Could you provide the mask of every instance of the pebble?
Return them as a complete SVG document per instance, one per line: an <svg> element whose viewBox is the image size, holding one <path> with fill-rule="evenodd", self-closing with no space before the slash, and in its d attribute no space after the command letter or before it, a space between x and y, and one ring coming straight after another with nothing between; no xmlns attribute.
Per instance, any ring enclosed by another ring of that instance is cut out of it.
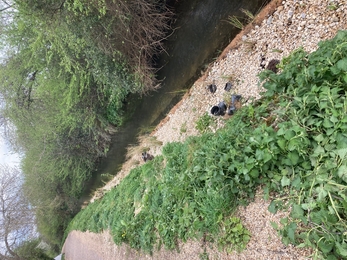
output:
<svg viewBox="0 0 347 260"><path fill-rule="evenodd" d="M271 15L267 20L267 22L266 20L267 25L271 25L273 17Z"/></svg>
<svg viewBox="0 0 347 260"><path fill-rule="evenodd" d="M295 13L291 10L289 10L288 13L288 18L291 18L293 15Z"/></svg>
<svg viewBox="0 0 347 260"><path fill-rule="evenodd" d="M337 16L333 16L332 21L335 22L339 22L339 18Z"/></svg>

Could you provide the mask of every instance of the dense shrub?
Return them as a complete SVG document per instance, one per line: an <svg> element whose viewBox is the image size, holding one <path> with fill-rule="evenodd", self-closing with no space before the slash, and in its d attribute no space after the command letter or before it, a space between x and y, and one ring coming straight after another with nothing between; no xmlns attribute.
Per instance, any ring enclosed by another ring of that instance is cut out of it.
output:
<svg viewBox="0 0 347 260"><path fill-rule="evenodd" d="M35 0L31 1L15 0L12 7L6 13L10 18L0 20L2 24L0 44L8 50L0 67L0 97L5 100L1 108L1 114L9 123L6 129L11 131L6 133L16 150L23 155L22 167L25 178L24 186L31 203L38 210L37 218L39 231L54 243L61 240L61 235L68 222L78 209L76 202L80 196L100 157L105 156L113 133L117 127L122 126L124 120L123 105L126 98L130 93L143 94L157 87L154 76L152 56L161 52L161 43L168 29L171 13L166 9L164 1L131 0L101 1L67 0L68 1ZM52 223L47 215L55 217ZM48 214L42 214L42 207Z"/></svg>

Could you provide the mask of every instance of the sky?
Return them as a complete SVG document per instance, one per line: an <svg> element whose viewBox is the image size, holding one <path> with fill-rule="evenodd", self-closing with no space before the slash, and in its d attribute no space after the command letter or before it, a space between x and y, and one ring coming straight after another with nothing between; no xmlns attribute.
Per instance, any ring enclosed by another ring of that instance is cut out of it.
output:
<svg viewBox="0 0 347 260"><path fill-rule="evenodd" d="M1 135L0 136L0 164L12 166L19 166L20 160L18 154L13 153L7 143L6 140L5 141Z"/></svg>

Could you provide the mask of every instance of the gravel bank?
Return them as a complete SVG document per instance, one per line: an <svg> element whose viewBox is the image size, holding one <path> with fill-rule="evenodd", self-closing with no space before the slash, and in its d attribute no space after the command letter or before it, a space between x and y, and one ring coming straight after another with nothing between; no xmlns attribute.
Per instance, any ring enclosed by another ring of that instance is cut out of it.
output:
<svg viewBox="0 0 347 260"><path fill-rule="evenodd" d="M312 0L300 1L291 0L282 2L272 14L264 15L262 23L256 26L247 33L240 33L238 43L232 43L235 47L227 52L223 57L213 64L203 77L196 82L180 104L174 109L157 129L154 135L164 143L172 141L181 141L190 136L199 134L195 127L197 119L206 112L210 114L211 107L221 102L226 94L224 89L226 82L231 81L233 85L231 92L242 95L246 101L250 97L259 98L259 94L262 90L258 83L258 74L262 69L260 65L263 57L263 64L267 65L270 60L275 59L280 60L288 55L297 48L302 47L309 52L316 50L318 42L325 39L333 38L338 30L347 29L347 1ZM218 90L213 94L205 88L214 81ZM218 118L218 127L221 126L225 118Z"/></svg>
<svg viewBox="0 0 347 260"><path fill-rule="evenodd" d="M262 70L261 63L266 66L270 60L275 59L280 60L294 50L301 47L310 52L315 50L319 41L334 37L338 30L347 29L347 0L310 0L302 1L290 0L281 2L274 0L263 10L258 19L263 22L250 26L234 40L217 61L212 64L209 69L192 87L182 100L157 127L153 134L156 138L164 144L168 142L185 140L189 136L200 134L195 128L196 122L204 113L210 114L210 109L224 99L226 95L233 93L242 95L246 101L250 97L259 98L259 94L262 90L258 83L257 74ZM92 234L92 239L88 242L90 234L77 232L91 247L102 248L104 259L200 259L205 248L210 259L305 259L310 258L310 250L284 246L276 232L271 226L270 221L277 222L288 213L281 212L274 215L267 211L269 202L263 200L260 191L255 201L245 208L239 209L239 214L247 228L251 231L252 237L245 251L240 254L228 254L224 252L220 252L202 241L191 241L180 245L180 253L162 250L151 255L142 255L124 246L120 247L114 246L108 232L99 235L99 240ZM126 163L123 169L104 189L108 189L119 183L119 179L127 174L131 166ZM228 116L218 118L214 131L223 125ZM64 251L67 259L82 259L77 257L71 251ZM213 95L206 87L214 82L218 88ZM224 86L229 80L234 86L229 93L224 90ZM155 155L160 153L161 147L151 148L150 153ZM140 154L132 159L140 162ZM99 241L99 246L95 241Z"/></svg>

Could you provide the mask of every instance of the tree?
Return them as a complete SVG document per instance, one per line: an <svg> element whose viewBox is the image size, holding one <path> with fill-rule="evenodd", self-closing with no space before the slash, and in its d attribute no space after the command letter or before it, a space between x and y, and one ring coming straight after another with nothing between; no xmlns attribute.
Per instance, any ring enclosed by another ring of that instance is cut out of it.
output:
<svg viewBox="0 0 347 260"><path fill-rule="evenodd" d="M9 9L13 8L14 4L9 1L2 0L0 3L0 12L3 12Z"/></svg>
<svg viewBox="0 0 347 260"><path fill-rule="evenodd" d="M32 239L34 240L25 241L18 246L15 250L15 252L22 258L20 259L31 260L50 260L54 259L50 257L46 254L46 250L40 246L40 239Z"/></svg>
<svg viewBox="0 0 347 260"><path fill-rule="evenodd" d="M20 171L16 168L4 165L0 165L0 240L4 242L1 243L0 256L1 259L22 259L16 252L16 247L24 241L35 237L35 218L32 209L22 191L22 183Z"/></svg>

